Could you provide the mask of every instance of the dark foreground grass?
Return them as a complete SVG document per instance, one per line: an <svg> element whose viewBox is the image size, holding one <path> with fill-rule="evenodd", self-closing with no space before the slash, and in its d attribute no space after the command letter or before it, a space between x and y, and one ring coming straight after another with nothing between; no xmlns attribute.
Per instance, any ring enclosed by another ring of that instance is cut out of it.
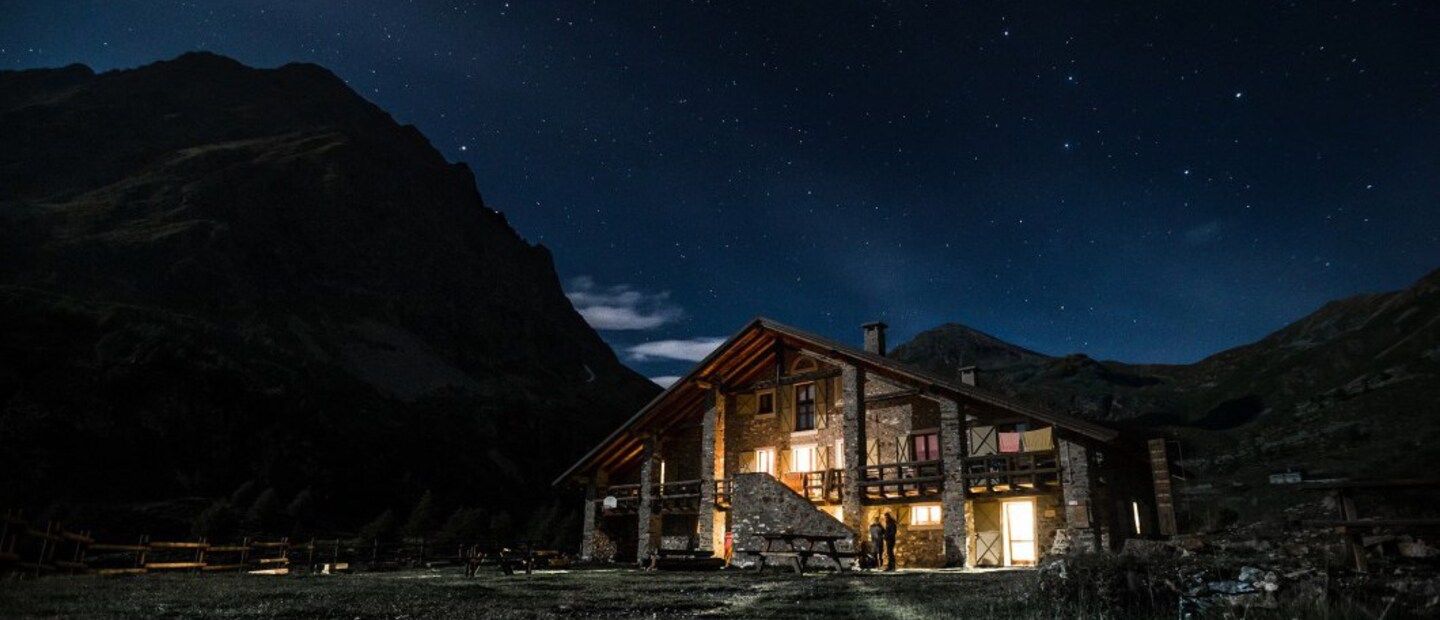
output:
<svg viewBox="0 0 1440 620"><path fill-rule="evenodd" d="M626 569L549 572L508 577L492 571L470 579L455 569L329 576L155 575L122 578L64 577L0 582L0 618L343 618L347 619L458 618L675 617L800 618L1103 618L1110 614L1059 608L1034 593L1034 574L1022 571L817 574L800 576L776 572L730 571L718 573L649 573Z"/></svg>

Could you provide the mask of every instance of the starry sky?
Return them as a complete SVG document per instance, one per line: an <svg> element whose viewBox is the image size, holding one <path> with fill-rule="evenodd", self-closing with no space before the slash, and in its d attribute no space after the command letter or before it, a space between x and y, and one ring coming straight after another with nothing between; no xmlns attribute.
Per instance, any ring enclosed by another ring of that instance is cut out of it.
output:
<svg viewBox="0 0 1440 620"><path fill-rule="evenodd" d="M629 364L650 377L674 376L757 313L855 343L861 322L883 319L895 344L944 322L959 322L1044 353L1082 352L1099 359L1184 363L1258 338L1341 296L1401 288L1440 265L1440 8L1435 2L830 2L652 1L577 3L288 0L0 2L0 68L18 69L84 63L99 71L132 67L204 49L264 68L297 61L323 64L401 122L417 125L449 160L469 163L490 206L504 212L521 235L551 249L571 301Z"/></svg>

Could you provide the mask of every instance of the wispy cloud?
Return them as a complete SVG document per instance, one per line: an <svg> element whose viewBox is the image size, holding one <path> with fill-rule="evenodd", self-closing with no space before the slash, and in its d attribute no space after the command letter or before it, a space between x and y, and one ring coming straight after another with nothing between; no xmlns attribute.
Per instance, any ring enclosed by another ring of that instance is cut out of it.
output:
<svg viewBox="0 0 1440 620"><path fill-rule="evenodd" d="M582 276L572 279L567 287L566 294L579 314L594 328L600 330L647 330L654 329L678 320L684 316L683 309L669 301L669 292L648 293L637 290L627 284L600 286L591 277Z"/></svg>
<svg viewBox="0 0 1440 620"><path fill-rule="evenodd" d="M680 376L658 376L656 377L650 377L651 381L664 388L668 388L681 378Z"/></svg>
<svg viewBox="0 0 1440 620"><path fill-rule="evenodd" d="M626 349L627 356L630 360L640 362L658 360L673 360L697 362L703 359L724 342L724 338L701 337L701 338L666 340L653 341L631 346Z"/></svg>

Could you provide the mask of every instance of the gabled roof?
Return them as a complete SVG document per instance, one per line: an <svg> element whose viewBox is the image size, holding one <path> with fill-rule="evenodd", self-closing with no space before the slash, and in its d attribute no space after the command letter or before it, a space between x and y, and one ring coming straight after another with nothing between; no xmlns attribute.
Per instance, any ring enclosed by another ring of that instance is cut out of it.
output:
<svg viewBox="0 0 1440 620"><path fill-rule="evenodd" d="M982 403L1024 417L1045 422L1101 442L1114 442L1119 433L1105 426L1069 415L1030 407L983 389L953 381L881 356L762 317L756 317L724 342L680 379L651 401L554 481L558 485L578 475L596 468L622 464L640 453L647 428L663 429L683 419L686 415L698 413L709 391L699 383L719 380L725 370L738 380L760 368L776 338L793 347L808 350L865 368L869 372L923 388L930 393L950 397L960 402Z"/></svg>

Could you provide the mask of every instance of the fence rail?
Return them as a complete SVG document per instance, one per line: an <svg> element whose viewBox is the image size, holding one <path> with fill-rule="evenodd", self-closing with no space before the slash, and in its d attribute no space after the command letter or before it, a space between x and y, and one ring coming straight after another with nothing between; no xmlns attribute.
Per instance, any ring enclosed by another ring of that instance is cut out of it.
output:
<svg viewBox="0 0 1440 620"><path fill-rule="evenodd" d="M529 543L502 544L493 540L443 540L422 538L397 540L331 538L295 542L286 537L255 537L227 543L215 543L205 540L152 540L146 535L131 543L98 542L86 532L65 531L59 522L48 522L42 527L32 527L16 513L0 514L0 573L35 577L53 574L137 575L158 572L214 573L225 572L265 575L285 575L294 572L342 572L354 570L388 570L417 567L465 566L469 575L479 566L495 564L507 572L521 566L527 571L536 566L562 564L568 560L558 552L536 549Z"/></svg>

